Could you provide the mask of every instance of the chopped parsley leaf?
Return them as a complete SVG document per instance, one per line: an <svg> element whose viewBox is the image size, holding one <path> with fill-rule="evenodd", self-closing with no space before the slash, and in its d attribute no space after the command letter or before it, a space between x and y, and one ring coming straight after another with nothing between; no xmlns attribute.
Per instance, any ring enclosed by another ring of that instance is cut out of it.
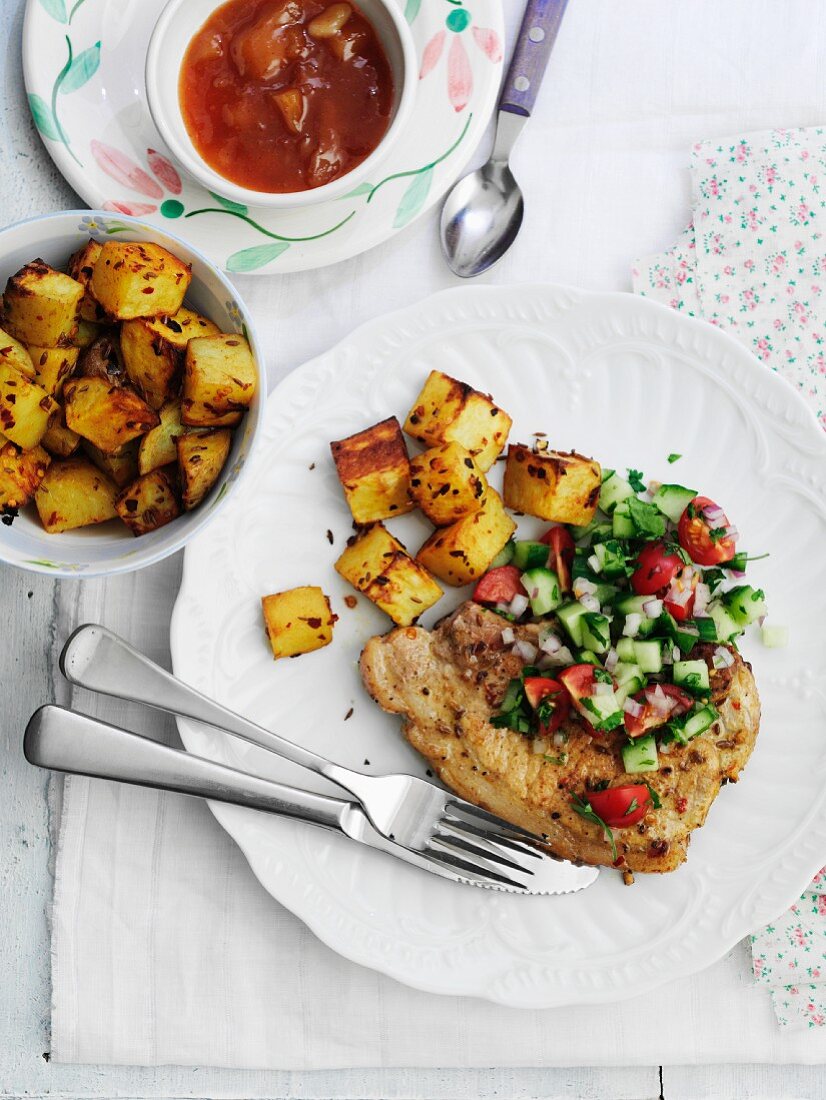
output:
<svg viewBox="0 0 826 1100"><path fill-rule="evenodd" d="M573 794L571 800L572 807L576 813L584 819L596 825L603 830L605 836L610 844L614 861L618 858L616 843L611 829L602 818L597 815L588 801L577 794Z"/></svg>
<svg viewBox="0 0 826 1100"><path fill-rule="evenodd" d="M642 501L634 497L630 497L627 501L629 516L637 532L638 536L646 538L660 538L666 533L666 520L664 516L654 504Z"/></svg>
<svg viewBox="0 0 826 1100"><path fill-rule="evenodd" d="M634 469L628 469L628 481L632 489L637 493L646 492L646 485L644 480L644 476L642 472Z"/></svg>
<svg viewBox="0 0 826 1100"><path fill-rule="evenodd" d="M653 809L657 809L661 808L662 804L660 797L654 788L652 788L650 784L646 783Z"/></svg>
<svg viewBox="0 0 826 1100"><path fill-rule="evenodd" d="M718 527L716 528L711 528L708 533L711 540L714 543L721 541L726 537L727 531L727 527Z"/></svg>
<svg viewBox="0 0 826 1100"><path fill-rule="evenodd" d="M543 759L548 762L557 765L563 766L568 763L569 755L566 751L557 756L552 756L547 754L543 754Z"/></svg>
<svg viewBox="0 0 826 1100"><path fill-rule="evenodd" d="M667 460L669 464L673 464L681 459L682 455L678 453L672 453L668 455Z"/></svg>

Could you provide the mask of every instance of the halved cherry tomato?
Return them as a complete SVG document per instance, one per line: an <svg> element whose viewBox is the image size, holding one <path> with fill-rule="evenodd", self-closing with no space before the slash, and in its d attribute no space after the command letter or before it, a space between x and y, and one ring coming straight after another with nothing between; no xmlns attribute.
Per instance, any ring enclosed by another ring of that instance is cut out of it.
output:
<svg viewBox="0 0 826 1100"><path fill-rule="evenodd" d="M510 603L517 594L527 595L526 591L521 582L521 574L518 568L510 564L492 569L481 578L474 589L473 597L474 601L482 603Z"/></svg>
<svg viewBox="0 0 826 1100"><path fill-rule="evenodd" d="M539 541L549 545L549 567L555 570L562 591L570 591L572 586L571 570L575 553L575 544L572 536L563 526L552 527Z"/></svg>
<svg viewBox="0 0 826 1100"><path fill-rule="evenodd" d="M679 554L669 553L662 542L653 542L646 545L639 554L637 560L637 567L631 578L631 585L638 595L655 595L667 589L673 579L684 566Z"/></svg>
<svg viewBox="0 0 826 1100"><path fill-rule="evenodd" d="M594 812L611 828L620 828L634 825L643 819L653 806L650 792L647 786L634 784L610 788L600 791L589 792L586 796Z"/></svg>
<svg viewBox="0 0 826 1100"><path fill-rule="evenodd" d="M692 697L673 684L661 684L662 689L665 695L674 701L676 705L668 714L663 714L647 701L644 689L633 696L634 700L643 706L643 712L638 716L633 716L627 712L624 716L625 726L628 736L634 738L665 724L673 717L686 713L691 709L694 701Z"/></svg>
<svg viewBox="0 0 826 1100"><path fill-rule="evenodd" d="M550 698L554 708L549 718L540 724L540 734L549 735L555 732L567 718L570 712L570 698L562 684L558 681L553 679L540 677L525 677L524 682L525 695L535 711L544 699Z"/></svg>
<svg viewBox="0 0 826 1100"><path fill-rule="evenodd" d="M678 528L678 537L680 545L686 550L694 562L703 566L714 566L731 560L736 550L736 539L721 534L729 527L728 519L723 512L720 521L714 524L709 523L704 513L706 509L719 510L717 505L707 497L698 496L688 504L679 521Z"/></svg>
<svg viewBox="0 0 826 1100"><path fill-rule="evenodd" d="M586 719L593 717L592 713L583 705L582 700L590 698L594 693L595 686L598 680L596 675L597 671L604 672L595 665L582 663L569 666L563 669L557 674L559 680L566 689L576 710Z"/></svg>
<svg viewBox="0 0 826 1100"><path fill-rule="evenodd" d="M682 571L674 580L664 598L663 606L666 612L670 613L676 621L680 622L691 618L693 614L695 598L695 590L700 577L695 569L689 581L685 582ZM686 602L680 603L673 599L669 598L672 594L676 594L675 588L683 592L687 586L691 589L691 593Z"/></svg>

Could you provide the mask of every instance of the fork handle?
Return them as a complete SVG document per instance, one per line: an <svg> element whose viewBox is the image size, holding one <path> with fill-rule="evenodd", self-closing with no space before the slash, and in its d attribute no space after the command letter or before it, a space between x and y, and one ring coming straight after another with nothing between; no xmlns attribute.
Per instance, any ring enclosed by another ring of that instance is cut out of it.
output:
<svg viewBox="0 0 826 1100"><path fill-rule="evenodd" d="M45 768L192 795L299 819L331 829L341 830L352 806L348 802L282 785L167 746L138 734L54 705L46 705L36 711L28 723L24 737L24 754L29 763Z"/></svg>
<svg viewBox="0 0 826 1100"><path fill-rule="evenodd" d="M66 642L60 658L60 667L64 676L73 684L126 701L141 703L180 716L202 722L241 738L321 775L349 789L347 778L356 774L246 719L199 692L160 667L104 626L86 623L78 628Z"/></svg>

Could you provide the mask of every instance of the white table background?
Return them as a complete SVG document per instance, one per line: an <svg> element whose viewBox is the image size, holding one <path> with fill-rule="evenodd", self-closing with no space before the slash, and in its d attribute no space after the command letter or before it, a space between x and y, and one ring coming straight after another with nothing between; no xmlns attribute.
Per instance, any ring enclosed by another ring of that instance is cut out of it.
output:
<svg viewBox="0 0 826 1100"><path fill-rule="evenodd" d="M696 139L770 126L809 125L826 122L826 7L821 0L646 0L572 0L535 118L515 156L515 168L529 195L523 237L486 282L518 282L530 278L598 288L630 289L629 266L634 257L668 246L688 218L687 149ZM208 1069L71 1066L49 1064L49 908L51 893L50 791L47 776L25 765L19 745L30 712L44 701L69 698L57 679L56 657L68 633L80 621L98 620L121 632L156 659L168 660L168 622L180 578L180 556L140 574L99 581L61 582L0 567L0 684L4 690L0 747L0 1097L98 1097L397 1098L580 1097L584 1100L696 1100L700 1097L770 1098L778 1100L826 1098L826 1074L821 1068L756 1066L454 1071L244 1072ZM439 257L433 213L393 242L330 270L270 279L238 278L239 290L254 309L269 355L270 383L333 343L357 324L454 283ZM82 204L57 173L34 131L25 103L20 64L23 0L0 0L0 24L7 49L0 59L0 221L4 222ZM512 32L523 6L516 0L504 0ZM119 710L119 719L145 729L148 718ZM205 809L204 829L219 829Z"/></svg>

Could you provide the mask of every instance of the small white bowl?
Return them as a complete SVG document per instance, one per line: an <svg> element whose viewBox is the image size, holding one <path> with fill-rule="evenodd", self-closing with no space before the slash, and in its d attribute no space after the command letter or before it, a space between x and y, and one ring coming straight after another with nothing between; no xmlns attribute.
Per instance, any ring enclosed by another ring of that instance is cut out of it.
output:
<svg viewBox="0 0 826 1100"><path fill-rule="evenodd" d="M247 206L286 210L315 205L341 197L373 173L377 166L386 156L406 125L412 110L418 78L418 61L412 35L397 0L357 0L358 6L374 28L386 52L394 76L394 102L390 123L376 149L355 168L329 183L301 192L274 193L257 191L236 184L219 174L204 161L191 140L184 121L179 99L179 76L185 53L192 39L208 19L227 0L169 0L156 25L149 43L145 74L148 104L154 121L169 150L185 169L208 190Z"/></svg>
<svg viewBox="0 0 826 1100"><path fill-rule="evenodd" d="M185 301L227 332L243 332L248 338L258 370L258 383L253 403L234 434L233 446L221 477L202 504L154 532L135 538L120 520L52 535L45 533L31 504L26 506L9 526L0 524L0 560L24 569L60 577L111 575L135 570L159 561L178 550L213 520L236 488L262 426L267 389L265 362L252 320L232 284L210 261L180 238L127 216L97 211L79 210L47 215L11 225L0 232L0 292L9 277L29 261L39 257L58 269L64 269L69 258L91 235L100 240L148 241L163 246L192 267L192 281Z"/></svg>

